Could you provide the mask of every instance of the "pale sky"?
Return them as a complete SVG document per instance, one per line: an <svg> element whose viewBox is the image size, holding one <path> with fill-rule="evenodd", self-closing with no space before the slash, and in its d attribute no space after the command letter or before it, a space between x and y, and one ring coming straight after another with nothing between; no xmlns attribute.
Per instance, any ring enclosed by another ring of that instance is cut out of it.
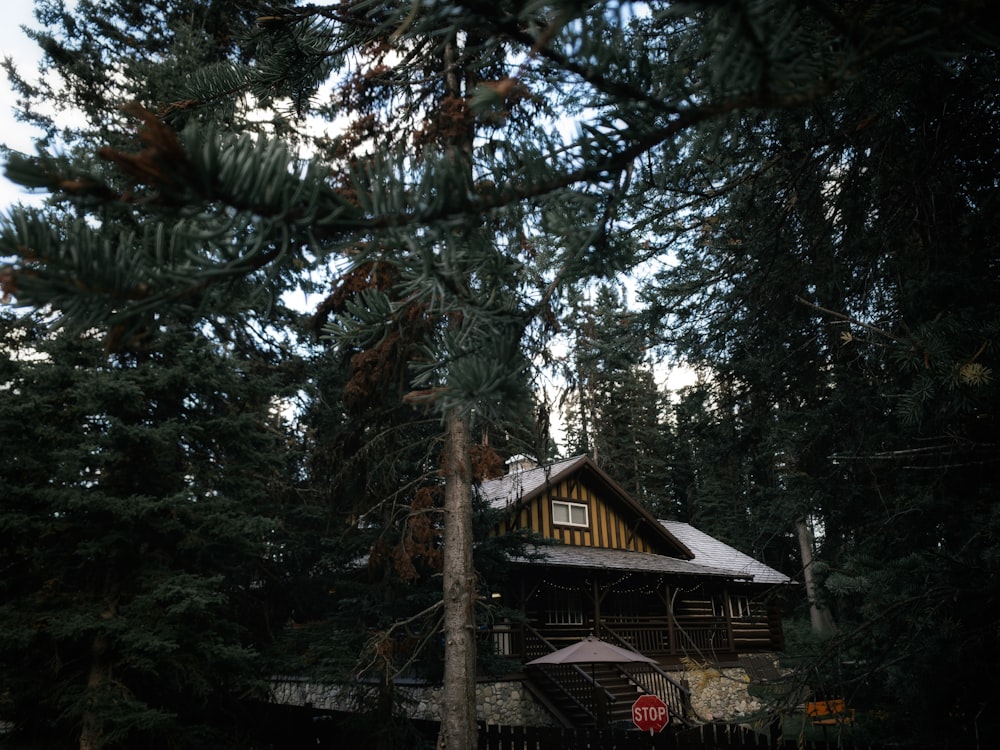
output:
<svg viewBox="0 0 1000 750"><path fill-rule="evenodd" d="M33 0L5 0L3 7L3 19L0 25L0 57L13 57L23 77L30 77L36 72L39 56L36 45L24 35L21 29L22 25L34 26L35 22L32 14ZM0 135L0 141L16 150L27 152L33 152L32 130L15 121L11 113L14 97L5 75L0 73ZM0 174L0 210L4 210L12 204L24 199L27 194Z"/></svg>

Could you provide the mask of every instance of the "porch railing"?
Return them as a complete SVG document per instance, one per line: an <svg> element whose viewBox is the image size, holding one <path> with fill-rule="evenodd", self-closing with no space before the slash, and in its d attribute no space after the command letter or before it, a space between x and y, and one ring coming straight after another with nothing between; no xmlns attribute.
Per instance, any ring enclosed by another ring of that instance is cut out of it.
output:
<svg viewBox="0 0 1000 750"><path fill-rule="evenodd" d="M675 619L672 628L666 616L634 616L620 618L613 616L602 617L601 627L611 630L624 646L653 657L680 656L709 659L721 653L774 649L780 648L782 643L773 637L774 630L764 618L732 621L732 643L725 617L679 616ZM553 650L543 645L542 641L527 634L530 626L517 624L504 624L493 627L492 636L497 653L527 661L586 637L594 630L584 626L549 626L544 629L544 635L553 645Z"/></svg>
<svg viewBox="0 0 1000 750"><path fill-rule="evenodd" d="M602 626L611 629L628 647L649 655L688 655L700 653L709 654L730 650L728 628L724 617L676 617L672 628L666 616L643 616L623 618L609 616L602 618Z"/></svg>

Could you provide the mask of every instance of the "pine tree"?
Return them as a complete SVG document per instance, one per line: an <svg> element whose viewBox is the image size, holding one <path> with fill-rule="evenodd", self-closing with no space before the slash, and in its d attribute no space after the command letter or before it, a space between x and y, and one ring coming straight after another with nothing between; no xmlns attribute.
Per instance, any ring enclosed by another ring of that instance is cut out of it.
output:
<svg viewBox="0 0 1000 750"><path fill-rule="evenodd" d="M592 302L581 301L571 304L565 317L564 328L572 337L571 351L566 363L564 376L567 382L566 417L567 442L571 453L587 453L604 469L617 478L634 497L655 510L666 507L666 467L662 464L664 420L663 397L656 383L637 311L627 309L624 299L610 286L602 283L594 293Z"/></svg>
<svg viewBox="0 0 1000 750"><path fill-rule="evenodd" d="M409 391L408 362L429 327L419 325L420 314L413 313L410 325L366 347L334 346L329 342L316 354L308 404L299 421L307 436L306 485L311 507L323 510L318 523L303 527L301 549L307 554L298 567L302 590L292 616L294 625L278 650L287 671L340 685L344 695L352 694L359 714L368 722L367 734L376 747L396 747L411 729L406 718L410 711L394 688L397 678L417 675L434 680L441 679L441 656L437 638L441 614L441 553L438 520L442 498L439 459L441 440L439 419L432 413L417 414L403 398ZM318 329L348 309L366 290L389 289L390 268L363 267L344 275L322 305L313 323Z"/></svg>
<svg viewBox="0 0 1000 750"><path fill-rule="evenodd" d="M996 164L994 57L981 46L988 25L970 26L969 7L945 9L926 2L901 10L875 3L863 19L838 18L845 28L910 33L937 12L941 22L920 45L887 46L847 84L824 100L779 112L746 114L743 124L718 135L726 146L699 176L698 209L685 218L698 229L650 293L652 317L672 322L666 336L679 353L727 387L737 432L717 449L743 451L760 469L747 465L736 474L745 482L757 471L756 492L770 488L770 500L746 505L783 517L786 529L807 516L817 521L816 581L818 602L831 607L839 630L811 676L814 689L841 692L867 712L872 730L911 744L946 745L976 734L978 707L994 693L978 664L998 646L983 624L993 619L991 552L979 532L993 521L974 500L994 485L984 470L997 456L979 428L995 421L996 407L990 363L995 325L996 274L986 259L993 222L990 171ZM929 664L941 668L961 662L962 682L930 678ZM948 727L934 720L934 703L951 709ZM978 614L964 607L964 601L977 601Z"/></svg>
<svg viewBox="0 0 1000 750"><path fill-rule="evenodd" d="M108 360L96 335L45 334L38 325L18 324L4 315L0 411L5 459L0 469L3 498L0 516L0 563L4 570L0 643L5 741L20 746L132 747L240 746L248 719L239 701L261 691L259 645L269 636L265 625L274 615L265 583L274 573L275 517L288 482L284 435L272 408L277 383L257 361L235 359L186 334L167 336L155 352L135 352Z"/></svg>
<svg viewBox="0 0 1000 750"><path fill-rule="evenodd" d="M5 439L4 558L24 574L4 595L4 714L13 724L9 739L30 746L79 741L80 747L242 745L256 718L246 713L245 699L265 695L263 651L287 613L287 593L280 590L288 545L285 511L296 465L275 410L289 373L299 367L278 332L294 318L269 300L263 276L249 280L239 304L215 303L209 315L194 319L184 304L129 322L100 320L105 340L80 319L63 331L46 331L36 322L4 321L9 353L15 358L3 395L7 439L30 423L34 429L24 445ZM165 3L160 7L80 2L70 12L57 3L38 4L38 19L51 27L35 35L46 56L46 74L38 85L23 82L11 61L6 67L21 97L23 119L43 129L38 158L10 157L9 170L29 166L31 187L52 186L70 157L87 177L62 185L90 210L91 229L114 227L119 239L105 246L94 284L111 293L118 254L142 232L143 214L100 205L102 181L127 192L113 159L95 158L100 147L112 155L132 140L133 119L122 106L138 98L148 103L165 100L164 89L231 54L240 21L221 4ZM49 232L43 243L60 243L79 226L75 206L56 201L32 213ZM16 540L23 534L40 540L29 548ZM260 325L260 310L270 307L268 327ZM164 24L148 23L158 13Z"/></svg>
<svg viewBox="0 0 1000 750"><path fill-rule="evenodd" d="M233 64L193 78L189 89L199 96L178 91L160 119L139 106L131 109L143 122L144 150L136 155L107 145L99 153L149 192L137 200L116 178L95 173L74 182L69 192L80 203L104 202L105 222L100 228L76 224L68 228L69 239L32 215L39 233L28 240L46 258L66 244L82 244L101 258L86 276L71 270L74 289L113 290L86 314L80 307L71 321L78 327L102 320L118 298L145 299L127 310L128 320L112 329L111 347L116 348L154 321L185 317L193 306L202 315L235 299L250 310L255 283L284 280L284 270L304 259L306 246L326 257L340 247L321 246L349 237L358 255L357 234L371 227L340 185L327 185L325 167L301 168L283 146L233 137L204 120L206 113L227 120L226 89L273 101L285 93L301 104L331 69L324 46L336 44L337 33L347 33L351 44L374 52L365 62L377 76L379 58L409 42L393 43L402 18L340 18L337 11L314 8L263 17L255 40L260 64L249 70ZM432 287L420 303L426 307L438 349L427 348L414 397L437 403L446 420L444 553L457 559L445 566L446 693L443 743L467 747L475 728L471 675L475 672L471 530L470 403L482 403L481 416L489 419L501 398L509 410L523 392L521 355L512 348L525 329L496 278L517 265L504 261L484 276L471 276L481 261L473 259L453 268L431 269L459 293L449 298ZM390 86L380 90L378 79L353 78L342 82L346 98L355 85L367 96L359 104L384 118L390 111L379 100L380 91L407 99L414 109L427 105L439 120L422 134L415 119L407 119L397 137L426 138L431 147L416 150L432 177L453 180L452 188L435 188L449 201L471 188L471 115L461 106L483 68L460 59L458 27L414 57L397 64L400 71L426 79L426 87ZM500 259L484 230L456 233L446 220L413 256L391 257L410 241L384 233L367 255L403 268L400 285L419 280L434 249L454 255L482 246L490 264ZM138 214L161 214L160 222L143 220L144 230L120 235L120 246L131 245L136 264L123 278L114 260L120 251L98 239L117 223L133 224ZM53 161L14 159L9 172L36 184L53 184ZM414 163L392 158L398 142L382 143L371 161L403 168L389 184L399 192L411 178ZM353 170L365 208L379 210L381 173L366 176L363 165ZM21 300L30 298L33 281L63 283L28 273L4 286ZM345 140L329 146L333 159L351 147L351 136L365 138L361 119ZM496 303L482 324L469 312L487 296ZM204 208L178 218L174 208L185 203ZM478 394L484 373L495 386L484 397ZM376 289L373 297L356 303L355 313L379 301ZM368 335L361 329L341 333L344 342ZM494 44L475 54L489 65ZM204 248L193 268L190 244ZM449 361L445 380L440 379L442 356ZM187 126L179 139L165 121L177 129ZM185 173L180 180L169 175L173 168ZM419 263L417 277L412 276L411 261ZM252 162L248 184L245 160ZM266 166L257 159L267 151Z"/></svg>

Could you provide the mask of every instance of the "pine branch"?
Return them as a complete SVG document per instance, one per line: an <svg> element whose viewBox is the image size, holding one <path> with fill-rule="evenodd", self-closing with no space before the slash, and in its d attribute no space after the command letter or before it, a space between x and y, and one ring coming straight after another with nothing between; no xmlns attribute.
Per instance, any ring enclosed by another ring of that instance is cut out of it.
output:
<svg viewBox="0 0 1000 750"><path fill-rule="evenodd" d="M901 343L905 343L906 339L897 336L877 327L858 320L846 314L835 311L810 302L799 296L795 296L795 300L799 303L817 311L851 323L870 331L884 338Z"/></svg>
<svg viewBox="0 0 1000 750"><path fill-rule="evenodd" d="M441 616L439 616L427 626L420 628L423 635L419 640L410 657L404 664L398 667L393 667L391 654L387 657L384 644L392 642L396 632L416 622L420 622L444 610L444 600L437 600L423 610L406 618L394 621L386 630L378 632L369 639L360 655L362 660L366 655L370 655L367 663L358 667L359 674L364 674L374 669L378 669L380 674L389 674L396 677L406 672L418 658L421 653L440 631Z"/></svg>

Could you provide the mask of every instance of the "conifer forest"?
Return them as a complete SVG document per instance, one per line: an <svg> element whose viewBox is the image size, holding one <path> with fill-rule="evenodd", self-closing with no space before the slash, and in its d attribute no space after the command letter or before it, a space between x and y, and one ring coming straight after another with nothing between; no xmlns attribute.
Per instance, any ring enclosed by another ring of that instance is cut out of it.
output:
<svg viewBox="0 0 1000 750"><path fill-rule="evenodd" d="M495 616L487 591L528 537L487 537L495 519L474 490L517 454L543 461L585 453L659 519L684 520L804 584L784 593L785 666L848 702L866 739L900 747L995 747L1000 729L1000 192L1000 20L986 0L453 0L288 0L34 0L34 22L23 30L42 54L39 66L2 61L18 120L38 135L29 154L2 147L3 170L25 199L0 208L0 741L10 748L267 748L258 718L276 674L353 686L374 748L402 747L408 727L392 685L405 674L443 685L438 750L476 748L475 675L511 669L476 638L477 624ZM773 712L796 702L775 694Z"/></svg>

